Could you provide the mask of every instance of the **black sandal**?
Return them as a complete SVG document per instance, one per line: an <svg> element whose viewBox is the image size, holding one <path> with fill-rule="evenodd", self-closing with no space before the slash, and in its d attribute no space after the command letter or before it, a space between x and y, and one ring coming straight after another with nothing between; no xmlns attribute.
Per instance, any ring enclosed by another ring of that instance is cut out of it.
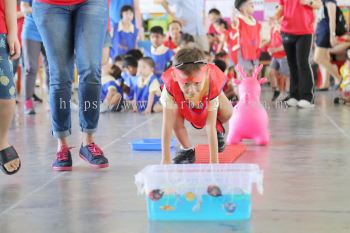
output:
<svg viewBox="0 0 350 233"><path fill-rule="evenodd" d="M16 171L11 172L7 171L6 167L5 169L5 164L12 161L16 159L19 159L19 157L16 151L13 146L11 146L7 148L0 151L0 168L4 173L8 175L12 175L16 173L20 170L21 166L21 162L20 161L19 166Z"/></svg>

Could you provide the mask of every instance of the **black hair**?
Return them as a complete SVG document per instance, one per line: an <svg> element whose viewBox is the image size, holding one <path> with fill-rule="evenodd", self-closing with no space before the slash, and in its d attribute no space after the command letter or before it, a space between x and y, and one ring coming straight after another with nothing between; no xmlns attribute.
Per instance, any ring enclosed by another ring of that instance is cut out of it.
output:
<svg viewBox="0 0 350 233"><path fill-rule="evenodd" d="M134 15L134 8L132 6L128 5L124 5L121 9L120 14L120 18L124 18L122 16L124 12L131 11Z"/></svg>
<svg viewBox="0 0 350 233"><path fill-rule="evenodd" d="M224 25L225 29L228 30L228 26L226 21L224 19L220 18L221 19L218 19L215 23L221 26L222 25Z"/></svg>
<svg viewBox="0 0 350 233"><path fill-rule="evenodd" d="M178 24L182 29L182 23L181 22L177 20L173 20L173 21L169 23L168 28L169 30L170 26L170 25L174 24Z"/></svg>
<svg viewBox="0 0 350 233"><path fill-rule="evenodd" d="M153 26L150 30L150 34L157 34L164 35L164 31L162 27L158 26Z"/></svg>
<svg viewBox="0 0 350 233"><path fill-rule="evenodd" d="M215 55L215 59L222 59L228 56L228 53L224 51L220 52Z"/></svg>
<svg viewBox="0 0 350 233"><path fill-rule="evenodd" d="M123 63L123 67L126 68L130 66L136 68L138 67L138 63L137 59L136 59L132 56L128 55L124 57Z"/></svg>
<svg viewBox="0 0 350 233"><path fill-rule="evenodd" d="M215 14L219 16L221 15L221 13L217 8L214 8L210 9L208 14Z"/></svg>
<svg viewBox="0 0 350 233"><path fill-rule="evenodd" d="M119 55L114 58L114 63L123 61L124 60L124 56L123 55Z"/></svg>
<svg viewBox="0 0 350 233"><path fill-rule="evenodd" d="M182 36L181 41L186 43L195 42L194 38L191 34L187 33L183 33Z"/></svg>
<svg viewBox="0 0 350 233"><path fill-rule="evenodd" d="M133 49L129 50L126 54L127 55L129 55L133 57L138 61L139 60L143 57L143 54L141 50L137 49Z"/></svg>
<svg viewBox="0 0 350 233"><path fill-rule="evenodd" d="M174 58L174 62L175 66L176 67L184 72L185 72L185 74L189 75L194 71L198 70L203 66L205 65L205 55L203 51L200 49L195 47L193 48L184 48L178 51L175 56ZM180 63L181 65L177 67Z"/></svg>
<svg viewBox="0 0 350 233"><path fill-rule="evenodd" d="M227 66L225 62L219 59L214 59L214 61L213 61L216 66L223 72L225 72L227 68Z"/></svg>
<svg viewBox="0 0 350 233"><path fill-rule="evenodd" d="M109 72L111 76L115 77L113 78L117 80L121 78L122 71L118 66L113 64L111 67L110 72Z"/></svg>
<svg viewBox="0 0 350 233"><path fill-rule="evenodd" d="M154 60L150 57L144 57L139 60L142 61L148 64L150 67L155 68L155 64Z"/></svg>

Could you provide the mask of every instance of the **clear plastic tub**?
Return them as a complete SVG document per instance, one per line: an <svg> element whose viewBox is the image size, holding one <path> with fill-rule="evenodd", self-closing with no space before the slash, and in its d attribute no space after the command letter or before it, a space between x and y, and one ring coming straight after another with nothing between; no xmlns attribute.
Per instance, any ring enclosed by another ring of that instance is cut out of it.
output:
<svg viewBox="0 0 350 233"><path fill-rule="evenodd" d="M250 219L251 215L251 198L252 186L255 183L260 194L263 194L263 173L257 165L253 164L198 164L193 165L156 165L148 166L141 171L135 176L135 180L139 194L145 194L149 219L159 221L221 221L244 220Z"/></svg>

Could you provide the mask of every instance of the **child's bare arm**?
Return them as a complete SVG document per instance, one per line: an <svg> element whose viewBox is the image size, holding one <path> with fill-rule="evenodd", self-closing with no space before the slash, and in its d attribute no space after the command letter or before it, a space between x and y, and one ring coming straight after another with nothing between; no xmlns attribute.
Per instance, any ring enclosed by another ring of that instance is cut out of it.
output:
<svg viewBox="0 0 350 233"><path fill-rule="evenodd" d="M147 106L144 112L146 114L150 114L152 111L152 107L154 102L155 92L150 92L148 97Z"/></svg>
<svg viewBox="0 0 350 233"><path fill-rule="evenodd" d="M168 109L164 107L163 108L163 115L162 134L162 164L169 164L171 163L171 159L170 144L172 132L175 120L175 116L174 111L173 109Z"/></svg>
<svg viewBox="0 0 350 233"><path fill-rule="evenodd" d="M218 163L218 147L217 132L216 127L217 115L217 111L209 111L208 113L208 117L206 123L206 130L209 144L210 154L210 163Z"/></svg>
<svg viewBox="0 0 350 233"><path fill-rule="evenodd" d="M17 2L13 0L5 0L5 14L7 30L8 30L7 40L9 48L10 56L12 60L18 59L20 55L20 46L19 41L17 35L17 19L16 6Z"/></svg>

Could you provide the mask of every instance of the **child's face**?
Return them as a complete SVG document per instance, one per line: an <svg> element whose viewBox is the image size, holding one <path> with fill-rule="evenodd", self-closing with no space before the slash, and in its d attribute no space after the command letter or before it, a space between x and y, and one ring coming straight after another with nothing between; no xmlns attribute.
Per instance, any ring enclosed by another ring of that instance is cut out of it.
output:
<svg viewBox="0 0 350 233"><path fill-rule="evenodd" d="M224 33L226 30L224 25L217 23L215 23L214 26L215 30L219 33Z"/></svg>
<svg viewBox="0 0 350 233"><path fill-rule="evenodd" d="M164 36L160 34L156 33L151 33L150 38L151 44L154 45L152 46L156 48L162 45L164 40Z"/></svg>
<svg viewBox="0 0 350 233"><path fill-rule="evenodd" d="M241 10L243 13L249 15L247 16L252 16L254 12L254 3L250 0L246 1L241 7Z"/></svg>
<svg viewBox="0 0 350 233"><path fill-rule="evenodd" d="M220 17L219 15L212 13L208 15L208 17L211 24L212 22L212 24L216 22Z"/></svg>
<svg viewBox="0 0 350 233"><path fill-rule="evenodd" d="M138 67L137 74L142 77L146 77L150 76L153 72L153 68L148 64L145 62L141 60L140 60L138 64Z"/></svg>
<svg viewBox="0 0 350 233"><path fill-rule="evenodd" d="M169 32L171 37L174 38L179 37L181 34L181 26L177 23L172 23L169 27Z"/></svg>
<svg viewBox="0 0 350 233"><path fill-rule="evenodd" d="M198 70L194 71L190 74L192 75L187 75L183 72L182 71L177 69L176 72L176 79L182 79L182 81L178 81L179 86L181 90L186 98L193 98L198 96L202 91L204 87L205 82L205 78L204 78L207 74L207 67L205 66ZM188 80L188 81L186 80L192 78L197 78L201 77L203 78L199 81L194 81Z"/></svg>
<svg viewBox="0 0 350 233"><path fill-rule="evenodd" d="M134 76L138 75L137 74L137 69L139 68L135 67L129 66L126 68L126 71L129 75Z"/></svg>
<svg viewBox="0 0 350 233"><path fill-rule="evenodd" d="M133 18L134 18L134 14L133 12L129 10L130 11L126 11L122 13L122 19L127 22L132 22Z"/></svg>

